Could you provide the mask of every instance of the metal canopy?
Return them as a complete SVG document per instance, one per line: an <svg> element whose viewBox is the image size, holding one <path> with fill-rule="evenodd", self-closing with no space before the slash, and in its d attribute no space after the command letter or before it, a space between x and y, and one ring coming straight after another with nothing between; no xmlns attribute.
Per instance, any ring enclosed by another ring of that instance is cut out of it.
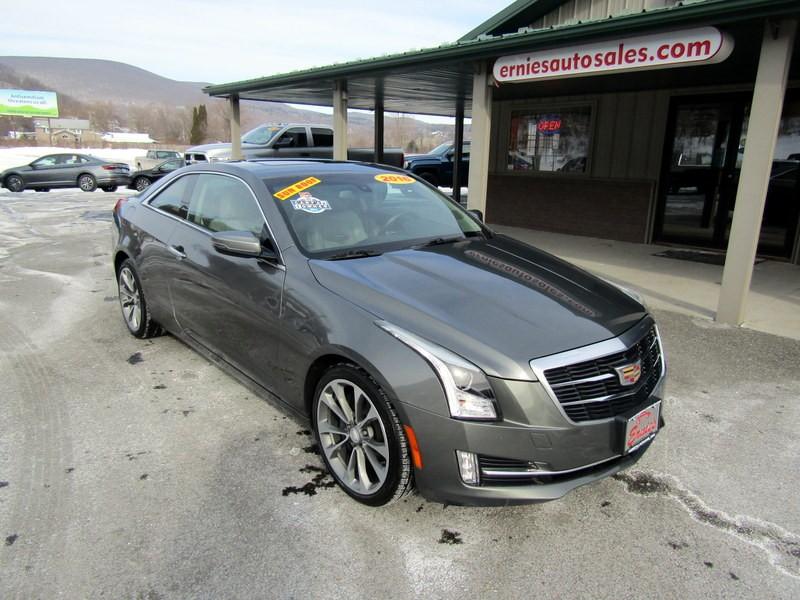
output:
<svg viewBox="0 0 800 600"><path fill-rule="evenodd" d="M376 91L382 82L385 111L394 112L454 116L458 100L466 101L467 107L471 102L472 80L472 66L468 63L443 65L415 71L399 71L364 77L347 77L347 96L348 108L372 110L379 95ZM286 84L239 92L240 99L328 106L332 105L332 92L336 78L320 77L308 79L301 84Z"/></svg>
<svg viewBox="0 0 800 600"><path fill-rule="evenodd" d="M631 35L656 28L678 27L699 23L714 23L719 25L783 14L798 14L798 0L708 0L691 4L683 4L586 23L580 23L468 40L432 48L344 63L243 81L209 86L203 90L213 97L229 97L236 94L242 99L325 106L331 106L333 90L336 82L346 83L349 108L373 110L382 94L384 110L394 112L454 116L459 101L464 101L466 116L471 116L473 64L505 54L558 46L620 35ZM382 83L384 92L376 94Z"/></svg>

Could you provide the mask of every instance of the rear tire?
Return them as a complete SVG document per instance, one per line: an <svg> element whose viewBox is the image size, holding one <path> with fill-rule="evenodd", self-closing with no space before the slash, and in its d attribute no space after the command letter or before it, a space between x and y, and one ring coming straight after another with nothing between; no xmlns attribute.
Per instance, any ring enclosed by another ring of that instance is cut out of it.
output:
<svg viewBox="0 0 800 600"><path fill-rule="evenodd" d="M25 187L25 183L23 179L18 175L10 175L4 180L4 185L9 191L14 192L20 192L24 191Z"/></svg>
<svg viewBox="0 0 800 600"><path fill-rule="evenodd" d="M77 182L78 187L85 192L92 192L97 189L97 185L96 180L91 174L83 174L78 177Z"/></svg>
<svg viewBox="0 0 800 600"><path fill-rule="evenodd" d="M326 371L316 386L311 414L314 433L324 463L334 479L351 498L370 506L381 506L398 500L413 489L413 475L407 440L398 416L386 394L372 377L354 364L340 363Z"/></svg>
<svg viewBox="0 0 800 600"><path fill-rule="evenodd" d="M142 290L139 278L132 260L126 259L120 266L117 278L119 297L123 318L130 333L135 337L145 339L158 336L163 334L163 330L152 318Z"/></svg>

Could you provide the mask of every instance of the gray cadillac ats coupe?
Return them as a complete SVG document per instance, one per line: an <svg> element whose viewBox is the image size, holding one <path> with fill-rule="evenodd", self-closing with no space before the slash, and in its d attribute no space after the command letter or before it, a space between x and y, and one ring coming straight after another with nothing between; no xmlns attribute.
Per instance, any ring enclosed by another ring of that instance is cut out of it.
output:
<svg viewBox="0 0 800 600"><path fill-rule="evenodd" d="M194 165L172 173L136 197L119 201L114 210L114 261L124 322L135 337L146 338L167 330L271 400L310 421L324 463L343 491L364 504L381 505L401 497L415 487L427 499L456 504L500 505L555 500L576 487L607 477L639 460L662 426L665 362L658 329L638 296L537 249L494 232L438 191L406 173L378 165L314 160L274 160Z"/></svg>

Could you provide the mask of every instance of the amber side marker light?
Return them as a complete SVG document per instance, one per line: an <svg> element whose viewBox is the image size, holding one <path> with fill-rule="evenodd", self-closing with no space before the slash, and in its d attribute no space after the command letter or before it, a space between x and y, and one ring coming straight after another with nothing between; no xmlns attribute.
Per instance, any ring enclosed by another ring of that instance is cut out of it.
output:
<svg viewBox="0 0 800 600"><path fill-rule="evenodd" d="M403 425L409 444L413 463L416 469L422 469L423 465L421 453L419 449L418 442L414 431L409 425Z"/></svg>

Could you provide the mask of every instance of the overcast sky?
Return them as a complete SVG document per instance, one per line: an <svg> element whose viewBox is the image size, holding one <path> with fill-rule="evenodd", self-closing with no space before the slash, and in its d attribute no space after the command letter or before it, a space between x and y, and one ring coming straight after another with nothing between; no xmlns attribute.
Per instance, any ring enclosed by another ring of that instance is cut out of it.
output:
<svg viewBox="0 0 800 600"><path fill-rule="evenodd" d="M453 41L508 4L511 0L435 0L373 1L333 0L138 0L134 2L116 2L105 0L74 0L58 3L53 10L24 1L4 2L0 19L0 55L23 55L110 59L131 64L173 79L221 83L435 45Z"/></svg>

